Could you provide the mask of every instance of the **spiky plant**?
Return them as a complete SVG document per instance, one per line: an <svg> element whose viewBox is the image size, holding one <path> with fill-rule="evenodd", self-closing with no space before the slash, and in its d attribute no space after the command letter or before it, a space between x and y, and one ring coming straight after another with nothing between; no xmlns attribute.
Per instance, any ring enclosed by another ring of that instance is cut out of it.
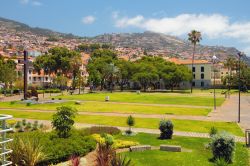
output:
<svg viewBox="0 0 250 166"><path fill-rule="evenodd" d="M113 153L112 161L111 162L111 166L134 166L134 164L133 164L131 159L130 159L125 156L119 154Z"/></svg>

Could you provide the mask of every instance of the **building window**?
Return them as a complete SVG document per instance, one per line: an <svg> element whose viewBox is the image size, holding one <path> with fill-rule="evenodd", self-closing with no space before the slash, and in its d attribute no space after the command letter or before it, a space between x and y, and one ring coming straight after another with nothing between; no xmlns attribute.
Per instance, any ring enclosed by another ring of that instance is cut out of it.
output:
<svg viewBox="0 0 250 166"><path fill-rule="evenodd" d="M45 80L48 81L48 77L45 77Z"/></svg>
<svg viewBox="0 0 250 166"><path fill-rule="evenodd" d="M33 77L33 80L36 81L36 77Z"/></svg>
<svg viewBox="0 0 250 166"><path fill-rule="evenodd" d="M31 81L31 77L29 77L30 82Z"/></svg>
<svg viewBox="0 0 250 166"><path fill-rule="evenodd" d="M201 67L201 72L204 72L204 66Z"/></svg>
<svg viewBox="0 0 250 166"><path fill-rule="evenodd" d="M202 80L201 85L201 87L204 87L204 82Z"/></svg>
<svg viewBox="0 0 250 166"><path fill-rule="evenodd" d="M204 79L204 74L202 72L201 77L201 79Z"/></svg>
<svg viewBox="0 0 250 166"><path fill-rule="evenodd" d="M38 81L41 81L41 77L38 77Z"/></svg>
<svg viewBox="0 0 250 166"><path fill-rule="evenodd" d="M197 78L196 77L194 73L193 75L193 79Z"/></svg>
<svg viewBox="0 0 250 166"><path fill-rule="evenodd" d="M195 86L195 82L192 82L192 86L194 87Z"/></svg>
<svg viewBox="0 0 250 166"><path fill-rule="evenodd" d="M193 66L192 71L195 72L195 67L194 68Z"/></svg>
<svg viewBox="0 0 250 166"><path fill-rule="evenodd" d="M31 74L31 70L29 70L29 74Z"/></svg>

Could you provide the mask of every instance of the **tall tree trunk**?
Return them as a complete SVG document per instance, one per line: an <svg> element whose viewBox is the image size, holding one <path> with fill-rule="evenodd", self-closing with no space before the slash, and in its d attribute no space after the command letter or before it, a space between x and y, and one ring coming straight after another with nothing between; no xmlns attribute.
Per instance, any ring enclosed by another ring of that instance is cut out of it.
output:
<svg viewBox="0 0 250 166"><path fill-rule="evenodd" d="M111 79L110 86L111 94L113 91L113 75L111 75Z"/></svg>
<svg viewBox="0 0 250 166"><path fill-rule="evenodd" d="M7 83L5 81L4 86L4 96L8 95L7 94Z"/></svg>
<svg viewBox="0 0 250 166"><path fill-rule="evenodd" d="M191 94L193 91L193 71L194 61L194 57L196 48L196 44L194 42L193 52L192 61L192 65L191 70L192 74L191 87Z"/></svg>

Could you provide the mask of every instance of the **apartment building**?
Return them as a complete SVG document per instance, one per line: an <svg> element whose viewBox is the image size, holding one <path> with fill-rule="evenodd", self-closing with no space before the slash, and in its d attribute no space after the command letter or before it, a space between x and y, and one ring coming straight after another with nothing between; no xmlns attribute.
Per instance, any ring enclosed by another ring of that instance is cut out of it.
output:
<svg viewBox="0 0 250 166"><path fill-rule="evenodd" d="M193 77L193 81L192 83L193 87L198 88L207 88L211 87L212 83L213 76L212 73L212 68L213 64L212 63L205 60L194 60L193 69L192 66L192 60L186 60L174 58L172 58L168 60L177 64L181 64L185 65L192 71ZM188 82L184 82L179 86L182 88L186 88L190 87L190 83ZM221 78L217 76L216 76L216 78Z"/></svg>

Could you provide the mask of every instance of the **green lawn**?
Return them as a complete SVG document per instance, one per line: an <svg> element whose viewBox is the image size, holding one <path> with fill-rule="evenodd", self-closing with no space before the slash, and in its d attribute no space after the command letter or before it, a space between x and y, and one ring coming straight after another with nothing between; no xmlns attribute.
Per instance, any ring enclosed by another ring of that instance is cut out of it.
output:
<svg viewBox="0 0 250 166"><path fill-rule="evenodd" d="M157 139L158 135L142 133L140 133L135 136L125 136L119 135L115 137L118 139L136 141L143 145L161 146L161 144L174 145L179 145L183 147L185 152L168 152L156 150L140 152L126 152L125 155L132 159L136 166L188 166L192 165L199 166L204 166L215 165L208 160L213 157L210 150L205 148L205 146L209 141L209 139L203 138L199 138L183 137L175 136L170 140L161 140ZM243 147L243 144L237 142L235 156L233 164L229 164L232 166L249 166L248 159L248 154L247 149Z"/></svg>
<svg viewBox="0 0 250 166"><path fill-rule="evenodd" d="M16 102L15 104L11 104L10 102L0 102L0 108L12 108L19 109L17 108L25 109L29 109L50 110L56 110L56 106L57 107L64 105L71 106L77 108L78 111L93 112L109 112L124 113L128 113L149 114L163 114L184 115L195 115L206 116L212 110L208 108L191 108L185 107L163 106L153 106L149 105L147 106L143 105L129 104L120 104L104 102L85 102L80 105L77 105L73 102L58 103L42 104L33 104L30 106L26 106L26 104L24 104Z"/></svg>
<svg viewBox="0 0 250 166"><path fill-rule="evenodd" d="M141 103L162 104L166 104L185 105L206 106L213 106L213 98L212 94L206 95L193 95L189 94L167 93L141 93L141 94L126 92L120 92L110 93L106 92L108 93L92 93L77 95L72 95L58 96L54 98L59 98L73 100L82 100L99 101L103 101L105 100L105 96L110 96L110 101L117 102L130 102ZM218 95L217 100L217 106L219 106L223 103L225 99L221 96L219 97Z"/></svg>
<svg viewBox="0 0 250 166"><path fill-rule="evenodd" d="M213 126L219 129L220 130L224 130L229 132L235 135L242 136L243 136L243 134L241 130L236 123L226 122L214 122L204 121L186 120L182 120L172 119L172 120L174 124L174 129L177 131L185 131L196 132L207 133L209 132L211 127ZM95 124L100 125L121 126L127 126L126 123L126 117L105 116L95 115L78 115L76 118L76 122L83 123ZM17 118L37 119L44 120L51 120L52 116L53 113L47 112L30 112L26 111L8 110L9 111L0 110L1 115L2 114L10 114ZM158 128L159 120L161 119L149 118L135 118L135 127L138 128L143 128L156 129Z"/></svg>

